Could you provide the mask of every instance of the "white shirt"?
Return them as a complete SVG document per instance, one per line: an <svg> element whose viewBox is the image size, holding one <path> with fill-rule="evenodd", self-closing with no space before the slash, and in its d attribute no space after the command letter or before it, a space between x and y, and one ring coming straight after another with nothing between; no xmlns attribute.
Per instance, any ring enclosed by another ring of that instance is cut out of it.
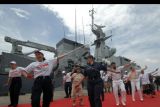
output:
<svg viewBox="0 0 160 107"><path fill-rule="evenodd" d="M100 70L100 75L102 79L103 75L104 71L102 70Z"/></svg>
<svg viewBox="0 0 160 107"><path fill-rule="evenodd" d="M107 74L106 74L102 76L103 81L105 82L109 81L108 80L109 75Z"/></svg>
<svg viewBox="0 0 160 107"><path fill-rule="evenodd" d="M51 73L54 66L55 68L57 64L57 59L53 59L51 60L46 60L42 62L37 62L39 61L33 62L25 68L25 71L29 73L29 72L33 72L34 74L34 78L36 78L40 76L50 76Z"/></svg>
<svg viewBox="0 0 160 107"><path fill-rule="evenodd" d="M63 77L64 82L71 82L71 72L70 72L65 75Z"/></svg>
<svg viewBox="0 0 160 107"><path fill-rule="evenodd" d="M132 70L129 74L129 75L131 78L130 77L131 81L134 80L135 80L139 81L140 79L141 70L136 70L135 73L135 75L132 74Z"/></svg>
<svg viewBox="0 0 160 107"><path fill-rule="evenodd" d="M21 77L23 73L24 69L23 67L18 67L15 69L11 69L9 72L9 77Z"/></svg>
<svg viewBox="0 0 160 107"><path fill-rule="evenodd" d="M117 80L121 80L122 76L122 70L124 67L125 66L120 66L116 68L116 72L121 72L119 73L115 73L111 72L110 76L111 74L112 77L113 82L115 80L116 81Z"/></svg>
<svg viewBox="0 0 160 107"><path fill-rule="evenodd" d="M126 82L129 76L126 74L124 74L123 77L123 81Z"/></svg>
<svg viewBox="0 0 160 107"><path fill-rule="evenodd" d="M145 74L140 74L140 77L143 85L150 84L149 77L149 73L143 73Z"/></svg>

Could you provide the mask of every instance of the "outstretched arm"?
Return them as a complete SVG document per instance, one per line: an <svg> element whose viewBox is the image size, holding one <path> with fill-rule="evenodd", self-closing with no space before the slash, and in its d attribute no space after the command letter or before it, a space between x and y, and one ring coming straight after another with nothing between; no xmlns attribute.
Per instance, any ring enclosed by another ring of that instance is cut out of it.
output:
<svg viewBox="0 0 160 107"><path fill-rule="evenodd" d="M57 62L58 61L66 56L66 54L61 54L63 55L59 55L57 58Z"/></svg>
<svg viewBox="0 0 160 107"><path fill-rule="evenodd" d="M27 78L33 78L33 75L31 73L27 73L24 69L22 72L22 75Z"/></svg>
<svg viewBox="0 0 160 107"><path fill-rule="evenodd" d="M58 69L59 65L59 59L57 57L57 63L55 67L53 67L52 71L54 71Z"/></svg>
<svg viewBox="0 0 160 107"><path fill-rule="evenodd" d="M156 69L149 74L153 75L151 74L157 74L157 72L159 68Z"/></svg>
<svg viewBox="0 0 160 107"><path fill-rule="evenodd" d="M134 64L134 61L131 61L127 64L123 65L125 69L126 68L129 67L133 62Z"/></svg>

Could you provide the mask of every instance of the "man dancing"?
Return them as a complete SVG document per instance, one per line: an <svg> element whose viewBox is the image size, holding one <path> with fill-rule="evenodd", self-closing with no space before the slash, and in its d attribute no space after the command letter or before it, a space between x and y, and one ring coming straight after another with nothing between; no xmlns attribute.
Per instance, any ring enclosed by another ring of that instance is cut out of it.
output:
<svg viewBox="0 0 160 107"><path fill-rule="evenodd" d="M148 69L147 68L147 66L145 66L145 68L138 70L137 71L134 67L130 67L131 71L129 74L129 76L128 80L132 81L131 82L132 92L132 101L135 101L135 90L136 92L135 87L136 87L141 101L143 101L143 98L140 86L140 80L139 75L140 77L141 71Z"/></svg>
<svg viewBox="0 0 160 107"><path fill-rule="evenodd" d="M87 79L87 87L89 99L90 105L90 107L102 107L101 95L102 93L103 84L100 74L100 70L102 70L106 71L106 67L102 66L98 63L94 62L94 57L91 55L89 55L87 59L87 63L88 63L87 67L85 68L84 75Z"/></svg>
<svg viewBox="0 0 160 107"><path fill-rule="evenodd" d="M121 92L122 99L121 100L123 106L126 106L126 92L124 84L122 78L121 80L122 76L122 69L127 68L129 66L130 66L131 63L127 64L123 66L118 67L117 69L116 64L117 63L113 62L111 64L111 68L115 70L117 72L111 72L110 74L112 78L113 84L113 91L115 98L117 107L118 106L120 105L118 93L118 88L120 88Z"/></svg>
<svg viewBox="0 0 160 107"><path fill-rule="evenodd" d="M143 93L144 94L150 95L153 99L154 95L154 91L150 82L149 77L153 75L153 73L156 73L158 71L158 67L157 69L149 73L148 72L144 72L144 70L141 71L140 78L142 83Z"/></svg>

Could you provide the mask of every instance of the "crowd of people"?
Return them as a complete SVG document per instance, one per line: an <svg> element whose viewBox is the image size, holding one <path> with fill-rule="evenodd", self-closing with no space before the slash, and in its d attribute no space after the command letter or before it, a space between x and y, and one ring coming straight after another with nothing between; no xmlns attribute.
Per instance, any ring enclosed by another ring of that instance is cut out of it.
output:
<svg viewBox="0 0 160 107"><path fill-rule="evenodd" d="M116 105L118 106L121 104L126 107L126 94L132 95L132 101L134 102L136 101L135 96L135 92L137 91L139 95L140 101L144 101L144 95L149 95L152 97L156 96L155 89L155 82L157 86L160 84L156 80L156 75L158 68L152 72L145 72L147 66L141 69L137 69L132 65L132 61L129 63L122 66L117 67L116 62L108 63L109 64L95 62L94 57L90 54L87 58L87 65L85 66L75 65L71 72L62 71L63 77L63 84L66 95L65 98L72 98L72 106L74 107L77 105L77 101L80 106L84 106L84 101L83 97L84 95L83 90L84 86L83 82L86 81L87 85L88 99L91 107L102 107L102 103L105 99L104 94L113 92L115 99ZM40 107L40 97L43 92L43 100L42 107L49 107L50 103L53 99L53 86L52 79L50 76L52 72L59 64L59 60L64 57L63 55L51 60L46 60L43 53L39 51L35 51L35 56L37 61L30 64L26 68L18 67L15 61L10 61L11 69L9 73L9 77L6 85L10 85L9 91L10 93L10 99L11 103L8 107L17 107L18 103L19 96L22 85L21 76L28 78L34 78L34 83L32 89L31 99L31 103L32 107ZM129 69L129 71L124 71L125 69ZM119 97L121 95L121 101L120 101Z"/></svg>
<svg viewBox="0 0 160 107"><path fill-rule="evenodd" d="M145 95L150 95L152 98L155 97L155 80L153 80L157 77L155 76L158 70L158 68L155 70L151 72L146 72L144 71L148 68L147 67L146 65L145 68L140 69L136 69L133 65L132 67L132 61L128 64L121 66L117 67L115 62L111 62L113 63L107 65L94 62L94 60L93 56L89 56L87 60L88 65L86 67L82 68L79 67L78 69L82 71L81 73L85 76L81 78L83 78L79 83L78 81L79 84L83 82L82 81L86 79L87 81L87 87L90 105L92 107L102 107L102 102L100 102L104 100L104 93L109 93L113 92L115 99L116 105L119 106L120 104L119 96L121 96L121 102L123 106L126 106L126 94L132 96L132 101L134 102L136 101L135 96L135 92L137 91L139 95L140 101L143 101ZM73 78L72 75L72 73L77 72L75 71L76 67L74 67L72 72L70 74L70 78ZM75 102L75 97L73 97L73 107L76 105ZM72 84L73 91L74 90L76 89L74 84ZM123 71L128 68L129 70L127 71ZM70 79L71 84L72 83L72 79ZM73 95L71 94L71 96L75 96ZM81 95L83 96L82 92ZM77 92L75 91L74 91L75 93ZM65 82L65 77L64 80Z"/></svg>

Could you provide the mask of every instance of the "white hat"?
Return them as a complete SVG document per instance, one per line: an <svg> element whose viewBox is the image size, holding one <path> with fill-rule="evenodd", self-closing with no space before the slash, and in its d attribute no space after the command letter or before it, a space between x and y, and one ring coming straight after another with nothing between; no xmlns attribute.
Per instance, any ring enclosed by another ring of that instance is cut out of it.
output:
<svg viewBox="0 0 160 107"><path fill-rule="evenodd" d="M100 70L101 75L104 71L102 70Z"/></svg>
<svg viewBox="0 0 160 107"><path fill-rule="evenodd" d="M16 62L15 61L11 61L10 64L16 64Z"/></svg>
<svg viewBox="0 0 160 107"><path fill-rule="evenodd" d="M126 71L125 71L126 73L128 72Z"/></svg>
<svg viewBox="0 0 160 107"><path fill-rule="evenodd" d="M62 71L62 74L66 73L66 71Z"/></svg>

